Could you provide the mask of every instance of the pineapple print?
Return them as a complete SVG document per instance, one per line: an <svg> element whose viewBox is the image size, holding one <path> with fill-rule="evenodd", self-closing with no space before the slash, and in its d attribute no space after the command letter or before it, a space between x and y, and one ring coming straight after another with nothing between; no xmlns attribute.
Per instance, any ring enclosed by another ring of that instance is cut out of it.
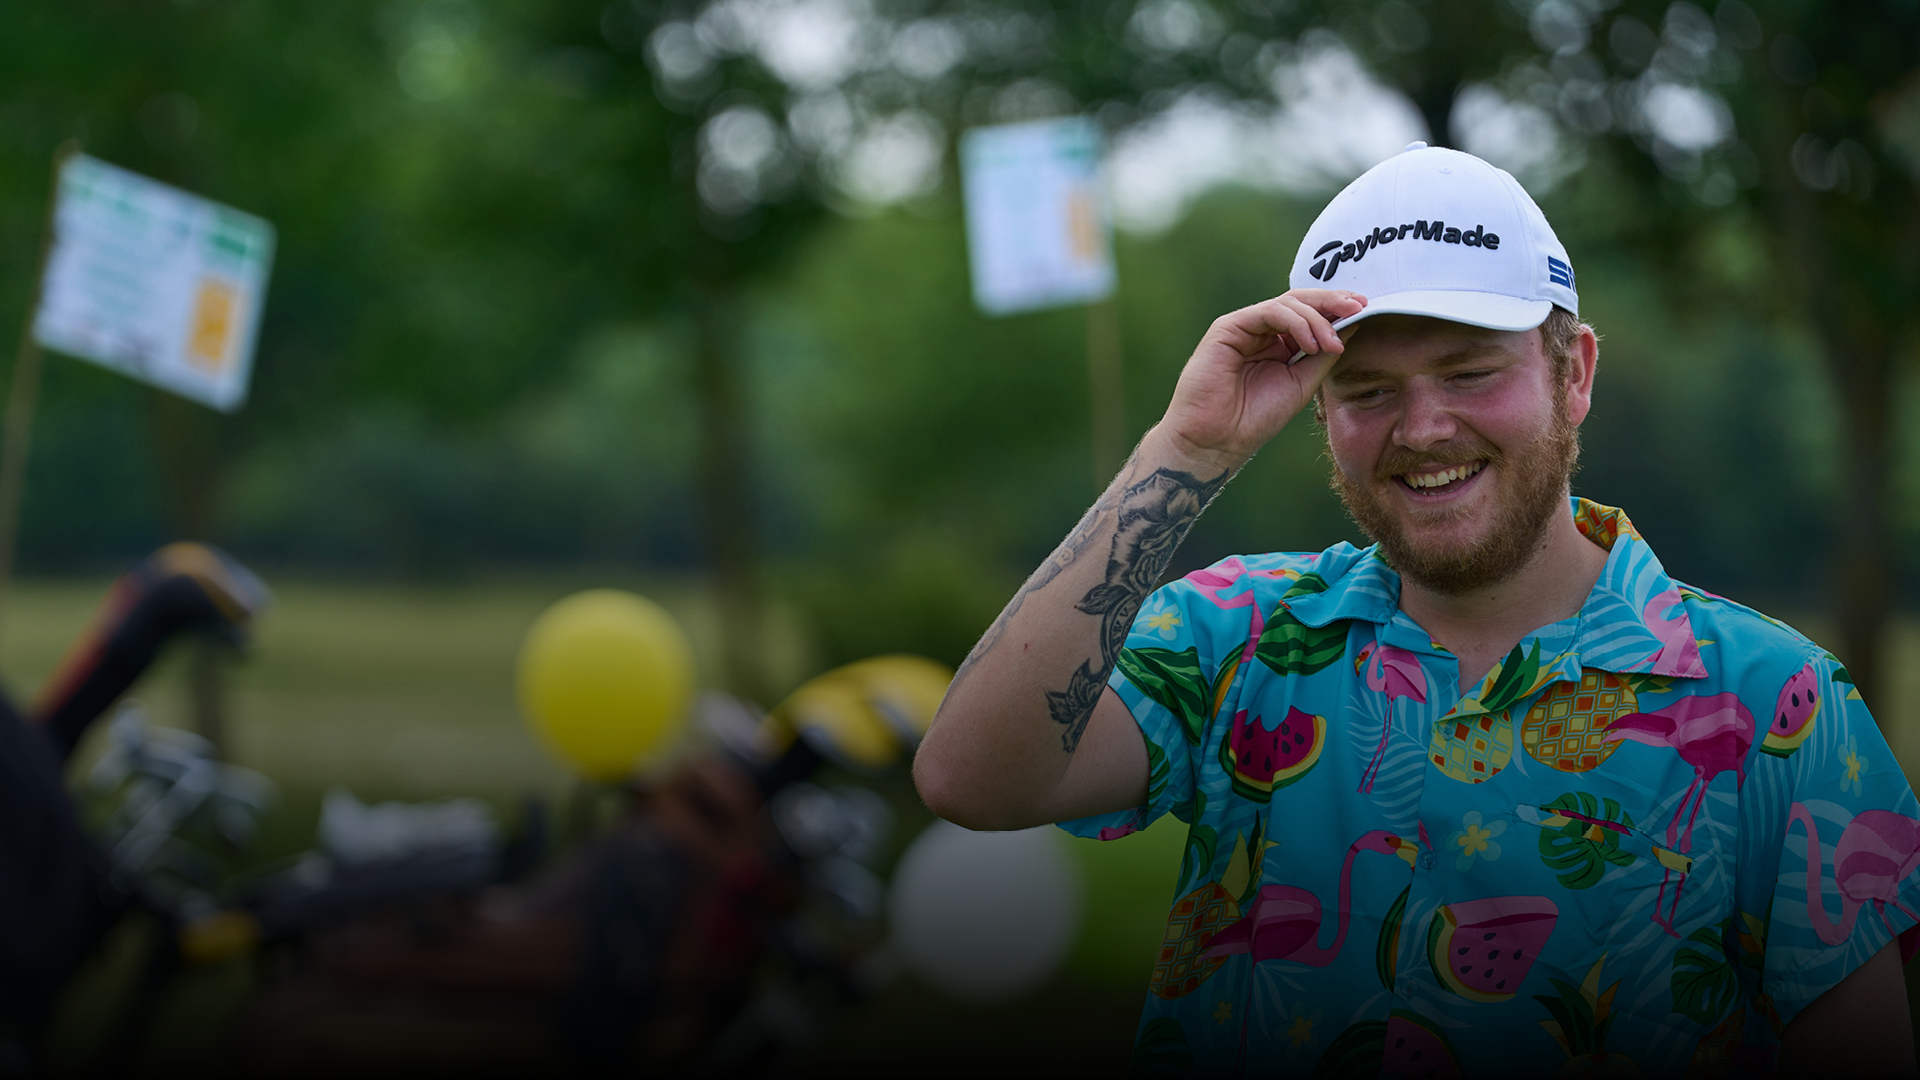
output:
<svg viewBox="0 0 1920 1080"><path fill-rule="evenodd" d="M1643 539L1623 512L1617 509L1581 499L1575 514L1576 527L1591 541L1605 550L1611 550L1620 535L1626 535L1638 540Z"/></svg>
<svg viewBox="0 0 1920 1080"><path fill-rule="evenodd" d="M1240 910L1233 898L1219 882L1207 882L1175 903L1150 980L1150 992L1164 999L1178 998L1194 991L1226 961L1225 957L1208 959L1204 954L1215 933L1240 919Z"/></svg>
<svg viewBox="0 0 1920 1080"><path fill-rule="evenodd" d="M1599 767L1621 744L1604 742L1609 726L1621 718L1639 711L1638 693L1665 691L1671 681L1666 677L1637 674L1621 675L1587 667L1577 684L1570 680L1559 682L1539 697L1521 722L1521 743L1536 760L1561 771L1579 773Z"/></svg>
<svg viewBox="0 0 1920 1080"><path fill-rule="evenodd" d="M1702 1039L1691 1059L1685 1077L1689 1080L1701 1080L1726 1076L1734 1062L1734 1055L1742 1044L1746 1018L1746 1009L1740 1006Z"/></svg>
<svg viewBox="0 0 1920 1080"><path fill-rule="evenodd" d="M1175 903L1150 981L1150 992L1168 1000L1193 992L1225 963L1226 957L1208 958L1204 955L1216 932L1240 920L1242 905L1250 901L1260 885L1265 852L1278 844L1265 838L1259 825L1249 835L1236 836L1235 846L1220 881L1204 883Z"/></svg>
<svg viewBox="0 0 1920 1080"><path fill-rule="evenodd" d="M1464 695L1448 714L1435 722L1428 757L1442 773L1458 781L1477 784L1492 778L1511 761L1514 743L1512 708L1556 679L1563 656L1543 665L1540 644L1535 639L1529 652L1517 646L1502 662L1495 664L1473 691Z"/></svg>
<svg viewBox="0 0 1920 1080"><path fill-rule="evenodd" d="M1621 743L1604 743L1609 724L1621 717L1638 711L1637 696L1624 677L1592 668L1584 669L1578 684L1566 680L1546 692L1531 706L1521 726L1521 742L1535 759L1558 770L1577 773L1595 769L1613 753Z"/></svg>
<svg viewBox="0 0 1920 1080"><path fill-rule="evenodd" d="M1451 778L1469 783L1481 783L1504 769L1511 760L1513 749L1513 727L1510 712L1443 719L1436 725L1429 754L1435 766Z"/></svg>
<svg viewBox="0 0 1920 1080"><path fill-rule="evenodd" d="M1638 1066L1623 1053L1606 1050L1605 1041L1613 1020L1612 1003L1619 986L1618 980L1603 991L1598 988L1605 957L1604 953L1590 969L1581 985L1576 987L1558 979L1549 980L1562 996L1535 996L1554 1018L1538 1022L1569 1056L1555 1075L1561 1078L1611 1077L1636 1078L1641 1075Z"/></svg>

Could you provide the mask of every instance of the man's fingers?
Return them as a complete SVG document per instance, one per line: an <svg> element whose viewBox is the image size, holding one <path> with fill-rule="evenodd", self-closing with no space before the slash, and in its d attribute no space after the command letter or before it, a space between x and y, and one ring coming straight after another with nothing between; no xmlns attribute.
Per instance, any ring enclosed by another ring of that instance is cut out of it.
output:
<svg viewBox="0 0 1920 1080"><path fill-rule="evenodd" d="M1313 347L1308 349L1308 339L1296 334L1296 341L1301 348L1311 353L1325 351L1337 354L1343 350L1343 344L1332 328L1331 323L1324 314L1299 297L1289 294L1278 298L1278 303L1299 315L1305 326Z"/></svg>
<svg viewBox="0 0 1920 1080"><path fill-rule="evenodd" d="M1365 307L1365 296L1336 290L1296 290L1232 313L1215 322L1216 331L1224 342L1249 359L1280 346L1285 357L1329 352L1337 355L1344 350L1343 338L1332 329L1332 321L1357 313Z"/></svg>
<svg viewBox="0 0 1920 1080"><path fill-rule="evenodd" d="M1269 316L1271 323L1280 330L1281 344L1291 343L1294 349L1315 353L1320 352L1321 344L1312 321L1313 313L1277 299Z"/></svg>
<svg viewBox="0 0 1920 1080"><path fill-rule="evenodd" d="M1314 289L1298 289L1289 291L1285 296L1297 299L1319 311L1330 320L1336 320L1358 312L1366 306L1367 298L1363 295L1344 290Z"/></svg>
<svg viewBox="0 0 1920 1080"><path fill-rule="evenodd" d="M1213 333L1248 360L1275 348L1277 338L1279 343L1293 342L1295 348L1317 348L1310 325L1300 312L1282 303L1278 298L1231 313L1216 321Z"/></svg>

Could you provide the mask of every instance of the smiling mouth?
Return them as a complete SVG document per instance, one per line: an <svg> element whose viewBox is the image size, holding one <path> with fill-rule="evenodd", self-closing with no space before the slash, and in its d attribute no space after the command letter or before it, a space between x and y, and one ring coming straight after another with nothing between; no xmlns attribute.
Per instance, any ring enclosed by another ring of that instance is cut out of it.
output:
<svg viewBox="0 0 1920 1080"><path fill-rule="evenodd" d="M1454 466L1434 472L1404 473L1397 478L1410 489L1425 494L1436 494L1444 492L1465 483L1484 469L1486 462L1482 460Z"/></svg>

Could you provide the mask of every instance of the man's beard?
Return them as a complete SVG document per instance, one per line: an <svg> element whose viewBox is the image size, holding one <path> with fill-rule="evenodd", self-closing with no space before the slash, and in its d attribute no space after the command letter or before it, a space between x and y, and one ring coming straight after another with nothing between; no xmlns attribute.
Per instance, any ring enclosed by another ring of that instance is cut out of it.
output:
<svg viewBox="0 0 1920 1080"><path fill-rule="evenodd" d="M1511 470L1512 488L1491 510L1493 527L1463 549L1453 546L1415 547L1401 521L1369 485L1354 481L1334 463L1330 481L1350 516L1379 547L1387 563L1405 578L1437 594L1458 595L1504 581L1516 574L1541 548L1557 511L1566 504L1579 453L1578 429L1567 419L1564 391L1556 396L1553 418L1545 430L1510 456L1477 439L1425 453L1398 447L1390 449L1377 466L1374 484L1399 483L1396 477L1421 466L1451 466L1486 461L1483 471L1498 469L1503 476ZM1413 519L1431 525L1462 517L1460 511L1436 510L1431 518L1416 506Z"/></svg>

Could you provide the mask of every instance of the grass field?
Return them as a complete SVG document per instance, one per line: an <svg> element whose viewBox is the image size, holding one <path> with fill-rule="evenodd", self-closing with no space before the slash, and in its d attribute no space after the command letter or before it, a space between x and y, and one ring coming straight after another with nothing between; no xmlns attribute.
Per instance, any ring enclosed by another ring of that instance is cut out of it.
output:
<svg viewBox="0 0 1920 1080"><path fill-rule="evenodd" d="M310 844L321 793L338 784L366 799L427 799L476 794L506 807L529 793L563 800L571 781L521 724L513 699L513 662L522 635L537 613L560 596L597 581L505 580L454 587L301 581L275 582L276 598L247 657L232 667L228 681L228 754L277 780L285 798L262 843L274 855ZM926 990L908 985L857 1017L829 1042L866 1059L879 1046L914 1044L936 1059L980 1063L979 1032L997 1029L1010 1041L1043 1044L1062 1061L1121 1061L1163 924L1182 845L1183 827L1169 819L1141 836L1108 845L1060 838L1083 868L1089 898L1080 942L1066 973L1029 1002L989 1011L934 1005ZM7 687L29 698L85 623L105 587L105 581L46 581L17 585L10 603L0 659ZM1920 748L1920 663L1890 664L1893 683L1878 711L1897 755L1911 767ZM717 622L698 592L667 583L613 582L659 598L687 627L704 670L718 655ZM135 691L158 721L191 728L184 653L167 656ZM774 677L788 685L810 673L809 648L790 622L775 620ZM1920 626L1909 620L1897 625L1892 655L1920 658ZM929 819L899 782L891 785L908 833ZM1077 1018L1063 1027L1041 1019L1050 1015ZM1818 638L1823 627L1811 619L1804 627Z"/></svg>
<svg viewBox="0 0 1920 1080"><path fill-rule="evenodd" d="M522 634L544 606L578 588L601 582L510 580L458 587L276 582L276 603L262 620L250 655L230 668L228 756L296 789L345 784L366 798L427 798L464 793L506 799L530 791L557 793L568 780L521 725L513 699L513 662ZM105 588L105 581L27 582L15 588L0 645L0 677L14 694L29 699L85 623ZM1892 682L1876 710L1896 754L1909 769L1920 760L1920 663L1895 661L1887 667ZM693 589L640 581L615 582L660 599L689 629L704 682L713 682L711 667L720 652L713 609ZM183 654L166 656L135 692L162 723L191 727ZM813 671L806 642L790 621L775 620L772 679L789 686ZM1896 624L1891 656L1920 659L1920 623L1906 619ZM1815 618L1801 624L1818 641L1825 627Z"/></svg>
<svg viewBox="0 0 1920 1080"><path fill-rule="evenodd" d="M513 666L520 639L540 610L590 581L542 580L455 587L275 582L275 599L246 655L231 666L225 679L227 757L274 778L283 798L259 843L263 857L289 853L311 845L321 795L342 785L363 799L432 799L477 794L511 814L521 798L536 794L565 806L573 782L521 723L513 697ZM826 1036L820 1053L848 1064L879 1067L911 1045L957 1075L987 1064L995 1046L1017 1045L1059 1064L1103 1062L1122 1070L1177 869L1184 828L1170 819L1144 835L1108 845L1058 836L1082 867L1088 900L1082 935L1066 971L1027 1001L989 1008L956 1006L907 981ZM106 587L105 581L41 581L15 586L0 651L0 671L9 690L28 701L85 624ZM189 1068L209 1062L225 1018L214 1015L246 994L247 978L231 970L198 973L177 993L150 1052L156 1064ZM111 1012L126 961L108 956L66 1009L64 1060L79 1065ZM192 729L186 648L165 656L133 692L157 722ZM659 599L686 626L703 670L718 656L718 630L712 609L694 591L653 582L616 582ZM776 618L774 678L790 684L811 673L805 641ZM902 843L931 819L900 777L884 785L901 814ZM101 744L98 728L76 758L76 780ZM131 939L117 946L128 956L139 950Z"/></svg>

